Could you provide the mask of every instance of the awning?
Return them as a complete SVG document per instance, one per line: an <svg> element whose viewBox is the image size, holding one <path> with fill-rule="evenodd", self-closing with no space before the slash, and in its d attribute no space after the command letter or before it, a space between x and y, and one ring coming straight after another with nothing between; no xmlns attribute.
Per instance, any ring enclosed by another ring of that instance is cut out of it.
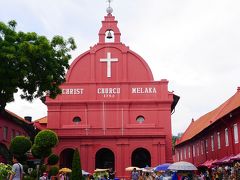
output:
<svg viewBox="0 0 240 180"><path fill-rule="evenodd" d="M210 168L212 166L212 162L215 160L210 159L212 160L208 160L198 166L199 167L206 167Z"/></svg>
<svg viewBox="0 0 240 180"><path fill-rule="evenodd" d="M230 158L232 160L240 160L240 153Z"/></svg>
<svg viewBox="0 0 240 180"><path fill-rule="evenodd" d="M223 160L222 164L228 164L233 162L234 161L230 158L234 157L234 155L230 155L232 156L228 156L225 160Z"/></svg>
<svg viewBox="0 0 240 180"><path fill-rule="evenodd" d="M217 160L212 164L217 165L223 164L221 163L228 157L226 156L222 158L218 160Z"/></svg>
<svg viewBox="0 0 240 180"><path fill-rule="evenodd" d="M213 164L216 165L225 164L232 163L231 157L232 159L233 155L229 155L231 156L226 156L223 158L214 162Z"/></svg>

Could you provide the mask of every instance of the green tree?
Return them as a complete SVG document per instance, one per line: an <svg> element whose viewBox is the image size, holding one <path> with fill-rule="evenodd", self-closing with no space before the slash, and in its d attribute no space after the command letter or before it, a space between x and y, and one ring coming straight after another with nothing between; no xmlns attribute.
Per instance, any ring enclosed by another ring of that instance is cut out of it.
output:
<svg viewBox="0 0 240 180"><path fill-rule="evenodd" d="M178 135L177 136L173 135L172 138L172 153L175 154L175 150L176 142L179 138L180 139L183 134L184 133L178 133Z"/></svg>
<svg viewBox="0 0 240 180"><path fill-rule="evenodd" d="M35 157L43 160L47 157L52 153L52 149L50 148L44 148L39 146L35 144L34 143L31 149L32 155Z"/></svg>
<svg viewBox="0 0 240 180"><path fill-rule="evenodd" d="M76 47L73 37L65 40L60 36L55 36L49 41L45 36L41 36L33 32L17 32L15 29L17 24L14 20L7 23L0 22L0 94L0 110L3 111L6 105L6 103L14 101L14 95L20 88L22 91L21 98L31 101L35 98L44 98L48 94L50 98L54 98L61 93L61 89L59 87L65 80L65 74L66 70L69 66L68 62L71 57L69 53L70 51L75 49Z"/></svg>
<svg viewBox="0 0 240 180"><path fill-rule="evenodd" d="M28 138L24 136L16 136L16 137L12 139L10 146L10 152L14 155L18 157L23 157L27 151L29 151L31 148L32 144L29 138Z"/></svg>
<svg viewBox="0 0 240 180"><path fill-rule="evenodd" d="M0 163L0 180L4 180L7 179L8 175L13 171L11 171L12 169L11 165L6 164L2 163Z"/></svg>
<svg viewBox="0 0 240 180"><path fill-rule="evenodd" d="M31 151L34 157L39 158L41 159L40 166L42 166L45 158L51 155L52 153L52 148L54 148L57 144L59 141L58 142L58 137L56 133L54 131L50 130L46 129L48 130L43 130L38 133L35 137L33 147L32 145Z"/></svg>
<svg viewBox="0 0 240 180"><path fill-rule="evenodd" d="M52 148L57 145L58 141L58 137L56 133L54 131L50 130L46 129L48 130L43 130L41 131L35 136L34 143L35 144L41 148L41 147L44 148Z"/></svg>
<svg viewBox="0 0 240 180"><path fill-rule="evenodd" d="M50 176L56 176L58 174L59 170L60 169L56 166L54 166L50 168L49 173Z"/></svg>
<svg viewBox="0 0 240 180"><path fill-rule="evenodd" d="M172 138L172 154L175 154L175 147L176 141L178 137L173 135Z"/></svg>
<svg viewBox="0 0 240 180"><path fill-rule="evenodd" d="M48 162L49 165L53 165L57 164L59 160L59 156L55 154L51 154L48 158L47 162Z"/></svg>
<svg viewBox="0 0 240 180"><path fill-rule="evenodd" d="M71 179L74 180L82 180L82 171L80 157L78 149L76 148L74 152L72 164L72 170Z"/></svg>

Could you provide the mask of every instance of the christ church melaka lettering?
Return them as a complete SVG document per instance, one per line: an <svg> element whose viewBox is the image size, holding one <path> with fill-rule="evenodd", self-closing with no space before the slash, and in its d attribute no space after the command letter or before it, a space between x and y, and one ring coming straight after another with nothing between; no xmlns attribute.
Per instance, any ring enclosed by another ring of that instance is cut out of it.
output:
<svg viewBox="0 0 240 180"><path fill-rule="evenodd" d="M112 98L116 96L118 94L120 94L121 90L120 88L115 87L113 88L97 88L97 94L100 94L104 96L102 97L108 97Z"/></svg>
<svg viewBox="0 0 240 180"><path fill-rule="evenodd" d="M66 89L62 89L62 94L67 95L82 95L84 93L84 89L82 88L70 88Z"/></svg>
<svg viewBox="0 0 240 180"><path fill-rule="evenodd" d="M154 87L135 87L133 88L132 89L132 94L156 94L157 92L156 88Z"/></svg>

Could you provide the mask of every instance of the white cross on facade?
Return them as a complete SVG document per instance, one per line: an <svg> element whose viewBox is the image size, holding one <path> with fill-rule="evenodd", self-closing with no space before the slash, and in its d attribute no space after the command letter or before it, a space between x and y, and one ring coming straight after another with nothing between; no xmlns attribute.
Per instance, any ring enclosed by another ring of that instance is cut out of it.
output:
<svg viewBox="0 0 240 180"><path fill-rule="evenodd" d="M111 53L109 52L107 52L107 58L105 59L100 59L100 62L107 62L107 76L108 78L111 77L111 62L117 62L118 60L118 58L112 58L111 60Z"/></svg>

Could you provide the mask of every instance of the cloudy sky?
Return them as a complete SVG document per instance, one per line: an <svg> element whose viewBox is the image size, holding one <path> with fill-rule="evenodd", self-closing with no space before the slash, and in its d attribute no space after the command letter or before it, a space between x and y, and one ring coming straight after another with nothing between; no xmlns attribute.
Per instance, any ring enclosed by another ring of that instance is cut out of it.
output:
<svg viewBox="0 0 240 180"><path fill-rule="evenodd" d="M185 131L192 118L196 119L215 108L232 96L240 85L240 0L180 0L114 0L111 5L113 8L113 14L119 22L118 25L122 34L121 37L122 42L143 57L149 65L154 75L154 80L169 79L169 90L180 96L181 98L172 117L173 135ZM35 32L50 38L56 35L61 35L65 38L72 37L76 40L78 48L72 54L74 58L87 50L98 41L98 32L101 26L101 22L106 14L106 9L107 5L106 0L10 0L4 1L2 0L0 4L0 21L7 22L13 19L18 23L17 29L26 32ZM20 100L16 94L16 101L7 105L7 109L23 117L27 115L32 116L34 120L42 117L47 114L47 108L37 100L32 103Z"/></svg>

